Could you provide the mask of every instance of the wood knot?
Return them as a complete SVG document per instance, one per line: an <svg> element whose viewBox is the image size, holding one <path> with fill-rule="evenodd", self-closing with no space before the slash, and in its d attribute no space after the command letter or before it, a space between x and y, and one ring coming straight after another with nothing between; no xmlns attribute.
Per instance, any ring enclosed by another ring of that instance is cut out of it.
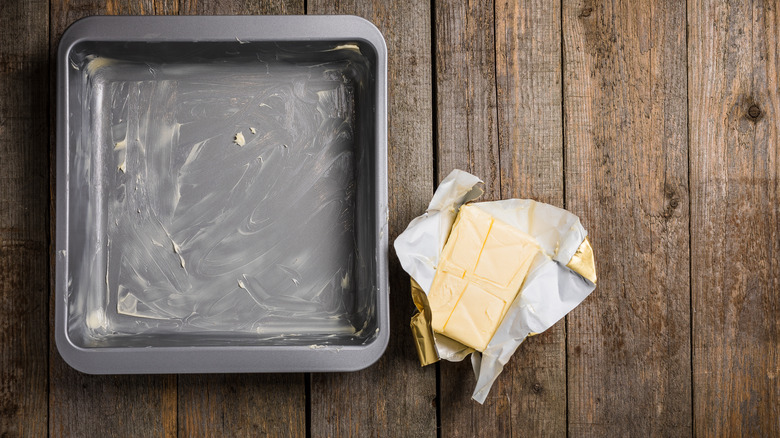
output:
<svg viewBox="0 0 780 438"><path fill-rule="evenodd" d="M680 199L676 192L675 188L672 186L667 184L664 188L664 195L666 199L666 203L663 211L661 215L666 221L672 218L675 210L679 207Z"/></svg>
<svg viewBox="0 0 780 438"><path fill-rule="evenodd" d="M590 16L593 10L591 7L586 7L582 9L579 16L581 18L586 18Z"/></svg>
<svg viewBox="0 0 780 438"><path fill-rule="evenodd" d="M539 383L535 383L532 387L532 391L537 394L541 392L542 390L543 389L541 384Z"/></svg>
<svg viewBox="0 0 780 438"><path fill-rule="evenodd" d="M761 112L760 108L756 105L754 104L749 107L748 112L748 116L752 119L757 119L761 116Z"/></svg>

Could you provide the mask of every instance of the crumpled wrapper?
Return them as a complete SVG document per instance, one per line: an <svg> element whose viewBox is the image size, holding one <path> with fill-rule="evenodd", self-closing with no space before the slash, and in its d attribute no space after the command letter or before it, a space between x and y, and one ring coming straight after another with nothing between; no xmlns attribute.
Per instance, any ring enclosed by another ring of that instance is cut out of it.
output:
<svg viewBox="0 0 780 438"><path fill-rule="evenodd" d="M439 360L460 361L470 354L477 382L472 398L483 404L492 385L509 359L526 337L543 332L553 325L579 304L595 289L596 275L593 254L586 232L577 216L557 207L527 199L515 199L471 204L512 226L533 236L547 257L537 257L529 272L517 297L511 305L484 352L481 353L431 330L431 313L427 299L436 271L440 255L446 243L460 206L479 197L483 192L481 179L462 170L454 170L439 185L425 213L412 221L407 228L393 243L403 268L411 277L413 300L419 311L410 322L421 364L428 365Z"/></svg>

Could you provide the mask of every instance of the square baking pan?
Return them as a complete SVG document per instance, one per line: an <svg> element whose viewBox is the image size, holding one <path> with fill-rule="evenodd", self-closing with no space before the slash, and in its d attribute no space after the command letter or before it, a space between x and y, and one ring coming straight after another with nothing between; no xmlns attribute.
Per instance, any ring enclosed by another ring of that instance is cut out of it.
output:
<svg viewBox="0 0 780 438"><path fill-rule="evenodd" d="M56 345L63 358L77 370L97 374L218 372L307 372L356 370L369 366L383 354L389 338L387 251L386 47L381 33L369 21L350 16L92 17L75 22L63 35L58 52L57 97Z"/></svg>

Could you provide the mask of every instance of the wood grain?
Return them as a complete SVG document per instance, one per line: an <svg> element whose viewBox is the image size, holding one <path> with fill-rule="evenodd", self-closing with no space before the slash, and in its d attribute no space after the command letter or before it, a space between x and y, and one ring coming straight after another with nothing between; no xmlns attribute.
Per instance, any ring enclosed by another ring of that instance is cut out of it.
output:
<svg viewBox="0 0 780 438"><path fill-rule="evenodd" d="M567 207L581 218L593 241L600 281L594 294L568 316L568 431L571 436L687 436L691 434L691 416L688 169L687 165L685 5L675 1L585 2L563 1L564 70L565 184Z"/></svg>
<svg viewBox="0 0 780 438"><path fill-rule="evenodd" d="M430 9L428 3L411 0L373 1L350 0L346 1L309 0L307 12L311 14L355 14L370 20L382 31L388 45L388 70L389 118L388 122L389 214L389 236L391 243L414 217L424 212L433 192L432 146L431 37ZM436 436L436 395L435 366L420 368L408 323L415 310L409 292L409 278L401 269L391 248L390 257L390 274L391 338L387 351L379 361L364 371L346 374L313 374L311 384L311 436L358 436L419 437Z"/></svg>
<svg viewBox="0 0 780 438"><path fill-rule="evenodd" d="M48 276L47 218L48 152L46 140L48 136L48 3L44 1L14 2L0 6L0 436L43 436L47 429L47 388L48 332L47 328Z"/></svg>
<svg viewBox="0 0 780 438"><path fill-rule="evenodd" d="M486 180L486 199L520 197L531 198L563 206L563 180L560 31L560 4L499 0L497 4L473 2L467 4L445 1L437 2L436 52L438 88L439 177L443 177L453 168L466 169ZM528 340L507 365L483 406L470 399L475 382L469 363L441 363L442 417L442 436L505 436L516 434L559 436L565 434L566 422L565 336L562 322L542 335Z"/></svg>
<svg viewBox="0 0 780 438"><path fill-rule="evenodd" d="M456 168L468 171L480 177L485 183L485 199L495 200L500 198L498 134L497 130L495 45L492 1L477 1L437 0L435 4L435 29L437 94L436 99L438 147L438 180L444 179L450 171Z"/></svg>
<svg viewBox="0 0 780 438"><path fill-rule="evenodd" d="M179 11L179 3L175 0L107 0L105 3L105 15L176 15Z"/></svg>
<svg viewBox="0 0 780 438"><path fill-rule="evenodd" d="M56 437L87 436L114 437L172 437L176 436L176 385L175 376L91 376L76 372L61 360L52 358L49 435Z"/></svg>
<svg viewBox="0 0 780 438"><path fill-rule="evenodd" d="M54 436L99 436L103 437L148 436L175 436L177 431L176 424L176 376L93 376L79 373L66 364L57 352L54 342L54 289L52 280L50 308L50 334L49 435ZM119 13L126 14L178 12L178 4L173 1L113 1L104 3L92 0L52 0L50 4L51 24L51 65L56 64L55 53L62 33L73 21L88 15ZM51 147L51 193L55 193L55 172L54 147ZM52 87L50 108L53 122L56 101ZM51 206L52 236L56 218L53 200Z"/></svg>
<svg viewBox="0 0 780 438"><path fill-rule="evenodd" d="M498 0L495 6L496 69L501 198L529 198L563 207L563 143L561 63L561 5L559 1L521 0ZM520 347L500 378L508 387L506 391L511 404L508 414L513 433L525 436L566 436L566 366L565 321L560 321L541 335L528 338Z"/></svg>
<svg viewBox="0 0 780 438"><path fill-rule="evenodd" d="M179 436L187 437L224 436L246 437L259 436L275 436L302 437L306 436L305 407L306 401L302 374L283 375L273 374L258 375L248 374L231 375L201 375L179 376Z"/></svg>
<svg viewBox="0 0 780 438"><path fill-rule="evenodd" d="M494 25L493 20L494 2L439 0L435 2L435 47L436 89L437 177L439 182L454 169L462 169L476 175L485 182L485 192L480 200L497 200L501 198L501 186L499 176L499 140L497 123ZM484 404L480 405L470 399L476 383L470 359L457 363L442 361L439 365L441 436L509 436L511 429L511 388L505 375L494 384Z"/></svg>
<svg viewBox="0 0 780 438"><path fill-rule="evenodd" d="M304 0L180 0L182 4L181 9L181 14L206 15L269 15L300 14L304 14Z"/></svg>
<svg viewBox="0 0 780 438"><path fill-rule="evenodd" d="M533 178L562 181L562 167L526 175L524 165L534 166L535 146L544 143L544 160L557 148L557 162L562 162L560 90L560 60L558 56L530 58L532 50L531 43L541 36L543 25L553 29L559 21L559 13L554 15L533 6L500 0L495 6L492 2L461 2L445 0L436 2L436 35L438 170L440 180L454 168L466 169L486 182L486 193L481 200L493 200L514 196L533 197L533 193L522 194L513 189L523 184L534 185ZM475 383L470 361L458 363L441 362L441 428L443 436L509 436L515 433L542 434L544 427L557 423L559 433L565 426L565 379L563 334L559 329L519 349L518 356L529 350L531 359L516 357L511 360L493 387L483 406L470 399ZM547 118L557 104L557 126L541 122L537 125L540 130L558 130L557 143L545 141L526 131L530 124L528 120L519 120L534 105L548 106ZM520 67L530 67L529 62L535 62L548 72L558 72L556 77L548 75L547 87L538 97L526 94L533 89L529 72ZM558 193L544 193L561 201L562 187L559 183ZM557 95L551 88L557 82ZM552 401L554 405L545 405L544 400ZM555 43L553 38L542 44ZM543 432L554 434L554 428Z"/></svg>
<svg viewBox="0 0 780 438"><path fill-rule="evenodd" d="M496 79L497 83L501 193L504 198L515 197L529 198L563 207L563 142L561 64L561 3L542 0L499 0L495 7L496 49Z"/></svg>
<svg viewBox="0 0 780 438"><path fill-rule="evenodd" d="M224 375L179 375L178 380L178 430L180 436L306 436L306 398L305 375L249 374L228 374ZM227 1L205 0L183 0L181 14L228 15L259 14L302 14L304 10L304 0Z"/></svg>
<svg viewBox="0 0 780 438"><path fill-rule="evenodd" d="M691 228L693 337L694 434L700 436L780 436L780 207L780 5L770 1L737 2L693 0L688 5L689 29L689 79L692 216Z"/></svg>

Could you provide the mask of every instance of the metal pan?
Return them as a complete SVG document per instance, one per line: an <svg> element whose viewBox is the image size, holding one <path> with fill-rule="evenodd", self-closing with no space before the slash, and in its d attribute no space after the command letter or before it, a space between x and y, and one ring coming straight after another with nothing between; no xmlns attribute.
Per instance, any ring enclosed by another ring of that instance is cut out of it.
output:
<svg viewBox="0 0 780 438"><path fill-rule="evenodd" d="M73 367L87 373L300 372L355 370L371 365L384 352L389 338L387 253L386 48L380 32L364 19L347 16L272 17L92 17L78 21L64 33L58 51L56 282L56 343L61 355Z"/></svg>

